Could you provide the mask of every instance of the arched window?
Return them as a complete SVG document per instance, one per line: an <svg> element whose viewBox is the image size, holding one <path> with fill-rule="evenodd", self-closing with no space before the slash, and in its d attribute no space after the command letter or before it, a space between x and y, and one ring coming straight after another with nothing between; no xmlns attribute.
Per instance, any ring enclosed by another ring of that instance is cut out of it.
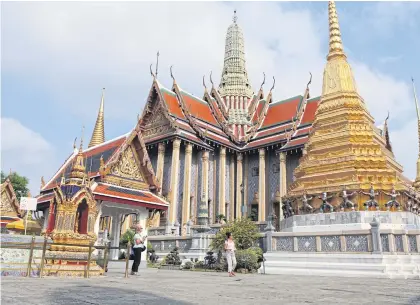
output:
<svg viewBox="0 0 420 305"><path fill-rule="evenodd" d="M75 232L81 234L87 234L88 232L88 206L85 199L84 201L81 201L77 209L76 215L76 219L74 229Z"/></svg>

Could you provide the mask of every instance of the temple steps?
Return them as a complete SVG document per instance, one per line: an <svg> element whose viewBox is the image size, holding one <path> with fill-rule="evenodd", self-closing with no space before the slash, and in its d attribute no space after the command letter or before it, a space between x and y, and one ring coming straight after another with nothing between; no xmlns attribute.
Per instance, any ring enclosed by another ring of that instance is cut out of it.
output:
<svg viewBox="0 0 420 305"><path fill-rule="evenodd" d="M265 274L272 274L301 275L327 276L348 277L387 278L405 278L420 279L420 255L405 255L363 254L300 253L289 253L271 252L264 255L266 259L265 264ZM264 273L264 266L259 270Z"/></svg>

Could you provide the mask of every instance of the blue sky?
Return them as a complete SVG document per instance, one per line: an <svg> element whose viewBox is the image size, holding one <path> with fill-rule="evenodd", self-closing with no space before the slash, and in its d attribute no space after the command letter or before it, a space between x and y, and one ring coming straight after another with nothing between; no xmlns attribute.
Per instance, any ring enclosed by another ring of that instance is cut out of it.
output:
<svg viewBox="0 0 420 305"><path fill-rule="evenodd" d="M155 62L156 50L160 50L159 79L165 86L170 87L169 65L174 65L173 71L179 86L199 96L203 95L202 76L213 72L213 79L217 82L223 63L225 33L232 19L233 10L237 8L238 22L244 31L247 65L251 82L256 91L262 80L262 71L270 78L274 75L277 81L274 97L280 99L303 93L310 71L314 76L311 89L313 95L321 93L322 73L328 48L328 33L327 2L215 2L191 3L160 2L154 3L72 2L1 2L2 35L2 144L2 169L7 172L10 168L30 178L30 187L33 194L38 193L41 175L48 180L71 152L74 138L80 138L81 127L85 125L85 144L89 141L98 110L102 87L106 87L105 100L105 130L107 139L126 133L135 125L137 114L141 113L151 84L149 65ZM391 139L397 160L403 165L407 176L413 180L418 151L416 119L410 77L417 79L417 91L420 91L420 18L420 2L336 2L344 45L356 78L356 83L378 125L382 124L389 109L390 115ZM265 85L267 91L272 83Z"/></svg>

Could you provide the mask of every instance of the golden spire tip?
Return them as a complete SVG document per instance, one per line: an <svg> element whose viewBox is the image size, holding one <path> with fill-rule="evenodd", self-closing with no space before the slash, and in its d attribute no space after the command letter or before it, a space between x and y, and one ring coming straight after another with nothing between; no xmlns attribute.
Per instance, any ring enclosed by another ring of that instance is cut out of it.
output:
<svg viewBox="0 0 420 305"><path fill-rule="evenodd" d="M328 15L329 19L329 51L328 58L330 58L337 55L345 56L342 42L340 29L339 24L338 17L336 9L335 1L329 1L328 11L329 11Z"/></svg>

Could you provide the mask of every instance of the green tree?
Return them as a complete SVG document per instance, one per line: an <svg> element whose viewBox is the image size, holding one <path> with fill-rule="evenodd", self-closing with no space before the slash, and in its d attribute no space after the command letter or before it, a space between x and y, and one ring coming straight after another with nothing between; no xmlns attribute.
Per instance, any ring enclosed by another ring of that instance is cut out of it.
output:
<svg viewBox="0 0 420 305"><path fill-rule="evenodd" d="M220 231L217 233L210 246L212 249L219 250L224 250L224 243L226 239L226 233L230 232L235 242L235 245L238 250L247 249L253 246L259 237L259 231L257 225L248 218L241 218L243 219L233 221L222 227Z"/></svg>
<svg viewBox="0 0 420 305"><path fill-rule="evenodd" d="M6 176L2 170L1 173L1 183L2 183L8 178L9 178L13 186L16 196L19 202L21 197L25 197L27 196L29 191L28 186L27 188L29 181L27 177L21 176L15 172L12 172L10 175Z"/></svg>

